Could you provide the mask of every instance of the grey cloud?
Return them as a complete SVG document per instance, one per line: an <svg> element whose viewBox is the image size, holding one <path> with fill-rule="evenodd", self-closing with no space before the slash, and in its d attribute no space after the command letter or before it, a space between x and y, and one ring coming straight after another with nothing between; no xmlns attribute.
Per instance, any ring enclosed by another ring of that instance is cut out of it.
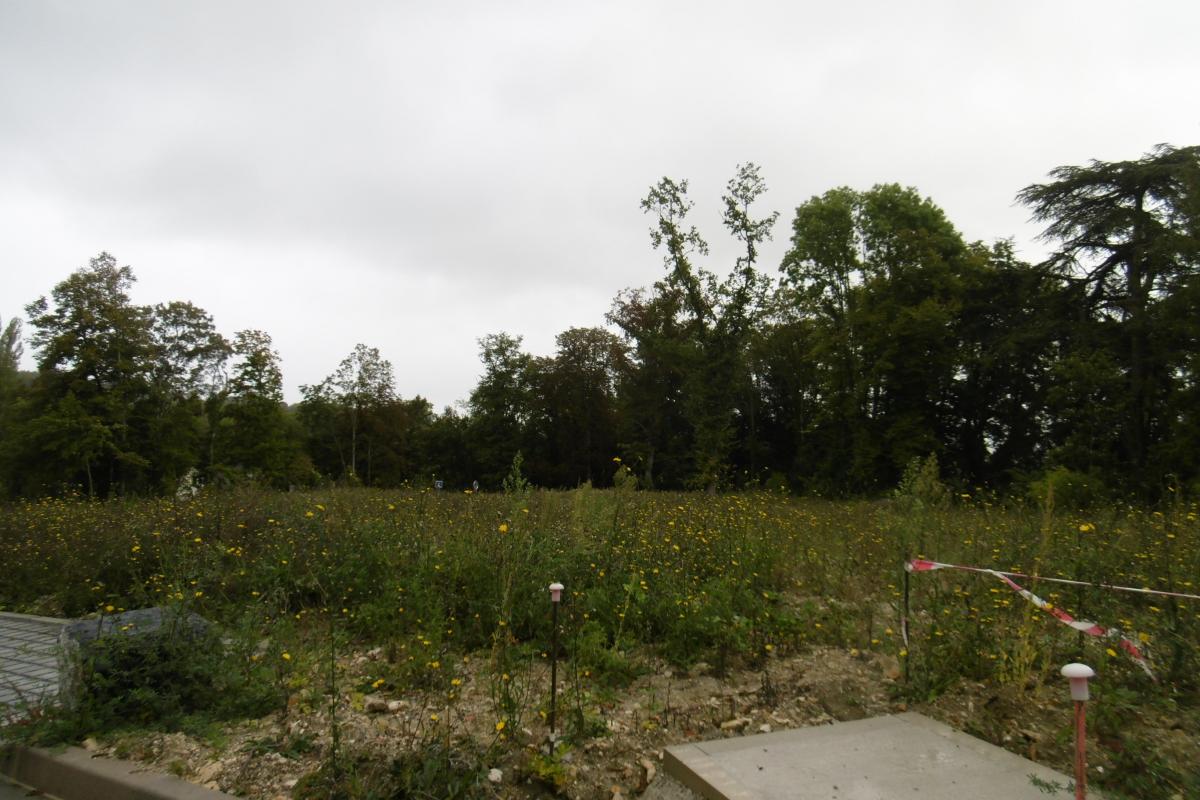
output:
<svg viewBox="0 0 1200 800"><path fill-rule="evenodd" d="M146 303L184 296L213 312L222 328L263 327L280 343L289 391L328 372L357 341L368 341L396 363L404 392L428 394L440 405L466 395L478 370L473 340L496 329L525 334L529 345L547 352L561 328L598 323L617 290L657 279L662 261L650 248L638 200L661 174L690 179L698 224L715 248L707 266L720 271L733 257L719 226L718 197L738 161L758 161L771 188L763 208L783 212L763 265L770 270L785 249L792 208L833 186L898 181L934 198L969 239L1013 237L1031 258L1042 248L1013 194L1058 164L1139 156L1156 142L1194 143L1200 124L1189 94L1200 56L1192 44L1200 8L1183 0L1136 7L1112 2L969 4L954 2L829 4L693 2L395 4L379 2L0 2L0 207L5 319L103 248L134 267Z"/></svg>

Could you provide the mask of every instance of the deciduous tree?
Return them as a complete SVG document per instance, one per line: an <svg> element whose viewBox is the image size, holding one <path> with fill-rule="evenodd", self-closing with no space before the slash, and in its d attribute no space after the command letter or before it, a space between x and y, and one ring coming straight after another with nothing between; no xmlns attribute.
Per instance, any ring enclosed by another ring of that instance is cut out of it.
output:
<svg viewBox="0 0 1200 800"><path fill-rule="evenodd" d="M497 488L510 469L514 455L524 447L526 428L532 415L531 372L533 358L521 349L522 337L503 333L486 335L479 340L481 359L484 371L469 400L471 416L471 441L481 473L479 480L486 486Z"/></svg>
<svg viewBox="0 0 1200 800"><path fill-rule="evenodd" d="M893 485L910 459L941 450L949 434L949 402L957 370L955 328L961 304L962 274L969 251L940 208L914 190L882 184L864 193L841 187L798 207L793 224L792 246L781 265L785 291L796 304L793 312L807 332L803 338L818 369L818 386L814 388L816 417L805 427L796 446L803 472L823 491L864 491Z"/></svg>
<svg viewBox="0 0 1200 800"><path fill-rule="evenodd" d="M214 477L219 480L255 479L280 488L311 482L313 475L311 463L302 450L299 428L283 407L282 368L270 334L252 329L236 332L232 346L233 361L226 388L217 407L215 454L213 460Z"/></svg>
<svg viewBox="0 0 1200 800"><path fill-rule="evenodd" d="M54 418L87 419L87 428L99 431L93 439L104 444L92 450L87 466L91 489L103 493L148 489L153 482L145 453L149 448L144 418L149 412L155 355L152 309L132 303L128 293L135 280L131 268L119 265L108 253L101 254L53 288L50 301L44 296L26 307L33 333L31 341L37 353L38 374L35 397L35 445L47 458L44 479L54 474L54 448L48 448L45 437L54 429L50 423ZM59 481L69 482L84 471L76 458L63 459Z"/></svg>

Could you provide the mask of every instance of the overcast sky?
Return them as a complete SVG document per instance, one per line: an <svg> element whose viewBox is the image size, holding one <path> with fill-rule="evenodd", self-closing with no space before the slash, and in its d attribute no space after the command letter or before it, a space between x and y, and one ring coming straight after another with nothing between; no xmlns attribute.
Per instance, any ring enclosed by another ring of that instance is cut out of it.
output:
<svg viewBox="0 0 1200 800"><path fill-rule="evenodd" d="M934 199L969 240L1014 237L1021 255L1034 259L1044 251L1013 194L1060 164L1138 158L1157 143L1200 144L1200 2L1168 2L698 2L220 2L0 0L0 318L6 321L102 250L134 269L137 303L189 300L210 312L223 334L254 327L270 332L282 357L287 398L329 374L358 341L377 347L393 363L401 395L423 394L438 407L466 398L480 371L476 338L501 330L524 336L527 350L547 355L562 329L600 324L620 288L651 284L663 271L637 202L661 175L689 179L697 226L714 247L705 267L724 273L735 256L719 224L719 197L738 162L758 162L770 188L761 210L782 212L762 265L773 272L786 247L794 207L833 186L900 182Z"/></svg>

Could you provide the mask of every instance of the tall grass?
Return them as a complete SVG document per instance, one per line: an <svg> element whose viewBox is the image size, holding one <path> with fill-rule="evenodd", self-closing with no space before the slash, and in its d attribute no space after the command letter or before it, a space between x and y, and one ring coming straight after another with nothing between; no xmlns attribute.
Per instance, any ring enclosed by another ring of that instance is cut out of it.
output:
<svg viewBox="0 0 1200 800"><path fill-rule="evenodd" d="M903 559L909 556L1082 580L1197 593L1200 588L1200 530L1195 503L1180 502L1154 511L1121 506L1075 513L1009 506L981 497L941 498L939 502L799 500L767 494L715 496L624 491L545 492L521 490L491 495L352 489L304 493L216 492L187 499L91 501L72 497L9 504L0 511L0 607L73 617L165 603L181 604L219 622L233 623L257 615L264 625L303 628L313 615L336 614L361 642L386 644L419 666L425 653L548 641L548 583L566 583L566 622L612 650L647 643L675 662L754 660L814 643L850 646L910 658L910 690L929 695L961 677L1015 681L1048 674L1067 659L1087 659L1121 682L1140 685L1146 677L1108 641L1080 636L1039 611L989 576L944 571L911 577L912 637L907 653L899 635ZM1074 615L1120 628L1146 648L1161 686L1194 693L1200 608L1195 602L1031 582L1026 586Z"/></svg>

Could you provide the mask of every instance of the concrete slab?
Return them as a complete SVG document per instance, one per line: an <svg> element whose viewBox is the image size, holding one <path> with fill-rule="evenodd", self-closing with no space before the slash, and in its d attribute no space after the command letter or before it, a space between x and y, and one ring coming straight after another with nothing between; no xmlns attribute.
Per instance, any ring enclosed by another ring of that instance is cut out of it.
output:
<svg viewBox="0 0 1200 800"><path fill-rule="evenodd" d="M69 620L0 612L0 710L25 704L31 705L57 697L60 683L58 658L59 634Z"/></svg>
<svg viewBox="0 0 1200 800"><path fill-rule="evenodd" d="M920 715L908 713L851 722L670 747L665 752L664 772L704 798L715 800L953 800L1044 800L1051 797L1070 797L1065 788L1072 782L1064 775ZM1050 795L1043 786L1056 783L1061 790Z"/></svg>
<svg viewBox="0 0 1200 800"><path fill-rule="evenodd" d="M234 796L186 782L174 776L148 772L138 764L97 757L80 748L70 747L60 752L17 746L0 749L0 774L21 785L36 787L44 795L65 800L235 800Z"/></svg>
<svg viewBox="0 0 1200 800"><path fill-rule="evenodd" d="M9 781L0 776L0 800L27 800L31 797L37 797L45 800L51 796Z"/></svg>

